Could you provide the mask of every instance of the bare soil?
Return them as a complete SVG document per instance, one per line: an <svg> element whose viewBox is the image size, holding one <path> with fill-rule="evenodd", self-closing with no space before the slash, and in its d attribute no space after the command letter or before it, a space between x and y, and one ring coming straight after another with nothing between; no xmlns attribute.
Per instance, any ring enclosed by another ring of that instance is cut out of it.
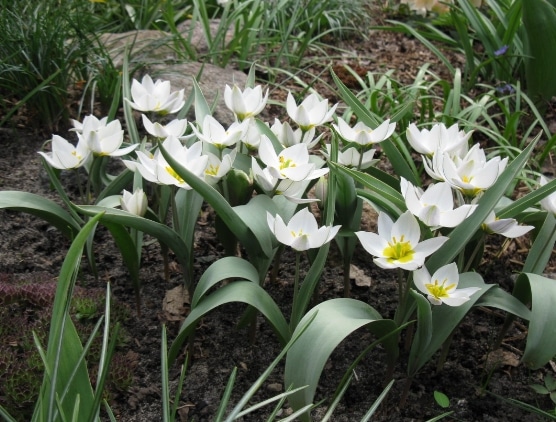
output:
<svg viewBox="0 0 556 422"><path fill-rule="evenodd" d="M406 378L403 355L395 373L396 382L373 421L425 421L445 411L434 402L433 393L438 390L448 396L453 413L447 420L472 422L477 421L536 421L540 418L496 398L493 394L526 402L547 409L554 408L548 399L533 392L529 385L539 382L544 373L555 371L550 365L540 371L530 371L519 362L526 335L526 326L519 321L506 336L499 350L492 350L492 343L504 320L502 312L479 308L473 310L456 332L443 370L436 372L436 359L432 360L414 380L406 406L400 409L399 402ZM110 282L116 306L128 310L122 318L124 339L118 347L120 357L114 365L131 369L130 383L123 389L113 388L108 397L118 420L124 422L161 421L160 344L162 325L168 326L170 342L188 310L180 315L169 313L162 303L168 291L181 285L179 268L170 255L171 281L165 281L161 251L156 241L144 246L141 280L143 284L141 314L136 314L134 292L119 254L106 230L99 228L95 238L95 253L99 277L95 278L84 261L78 285L85 289L102 289ZM231 403L235 403L279 353L280 346L269 325L260 318L254 343L247 329L236 327L246 307L228 304L204 318L197 331L193 345L184 350L179 363L189 354L191 363L180 399L179 421L212 421L232 368L238 367L238 374ZM58 231L39 218L15 211L0 211L0 283L55 281L70 243ZM355 38L342 41L342 47L354 53L333 60L332 66L339 71L346 62L362 73L394 69L399 79L410 81L422 64L429 62L437 72L444 72L437 60L415 40L393 33L372 31L367 38ZM0 129L0 190L25 190L57 201L37 153L47 136L33 131L14 120L14 128ZM356 376L335 413L334 421L358 421L382 391L385 371L383 352L379 349L366 356L356 370ZM358 286L358 280L352 280L352 297L372 304L384 317L392 317L396 294L395 273L381 270L374 265L367 253L358 247L353 264L372 280L370 286ZM519 271L530 241L526 238L507 243L502 254L502 239L493 237L487 247L487 255L478 269L487 282L496 283L511 292L513 274ZM323 373L316 400L330 398L347 367L373 339L368 332L361 330L353 335L338 348ZM199 278L208 265L225 255L215 233L213 213L207 206L199 219L196 238L195 277ZM275 281L268 281L265 287L285 312L292 299L293 269L294 256L286 249ZM328 263L319 286L319 300L343 296L341 261L337 248L333 245ZM283 391L283 367L279 365L254 399L259 401ZM31 313L33 303L4 305L2 317L15 312ZM6 347L21 348L16 337L2 336L1 344ZM244 421L263 421L266 410L245 417ZM179 369L176 365L171 372L171 382L175 387ZM64 182L73 187L72 176L64 174ZM282 415L291 411L285 403ZM454 54L454 65L462 60ZM324 413L314 412L316 421ZM0 405L7 398L0 393ZM5 375L11 370L0 366ZM284 93L275 92L277 99Z"/></svg>

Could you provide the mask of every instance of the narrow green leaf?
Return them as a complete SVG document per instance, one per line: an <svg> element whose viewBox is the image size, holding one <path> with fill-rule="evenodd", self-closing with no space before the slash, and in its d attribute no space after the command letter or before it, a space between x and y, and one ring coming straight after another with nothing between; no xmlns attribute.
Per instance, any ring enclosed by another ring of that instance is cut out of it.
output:
<svg viewBox="0 0 556 422"><path fill-rule="evenodd" d="M189 264L188 260L190 247L181 239L177 233L167 226L157 222L138 216L132 214L122 210L96 206L76 206L77 210L86 215L95 215L100 212L104 212L99 222L106 223L111 226L116 225L130 227L148 234L156 238L162 243L173 250L178 260L183 267L187 268Z"/></svg>
<svg viewBox="0 0 556 422"><path fill-rule="evenodd" d="M73 239L80 229L79 224L73 219L69 213L53 201L32 193L16 191L2 191L0 194L0 209L8 209L27 213L38 216L51 224L57 228L69 239Z"/></svg>
<svg viewBox="0 0 556 422"><path fill-rule="evenodd" d="M252 259L257 259L257 257L264 254L261 247L256 238L245 222L241 219L227 201L217 190L182 166L160 145L160 149L164 157L177 174L181 177L194 189L202 196L207 203L211 205L216 212L245 248Z"/></svg>
<svg viewBox="0 0 556 422"><path fill-rule="evenodd" d="M544 221L537 234L527 256L522 272L541 274L543 273L552 255L552 253L556 240L556 218L551 212L546 212Z"/></svg>
<svg viewBox="0 0 556 422"><path fill-rule="evenodd" d="M527 365L533 369L537 369L543 366L556 355L556 323L556 308L554 305L556 302L556 281L536 274L526 273L522 273L518 278L515 284L514 295L524 303L531 302L531 317L529 323L527 341L522 360Z"/></svg>

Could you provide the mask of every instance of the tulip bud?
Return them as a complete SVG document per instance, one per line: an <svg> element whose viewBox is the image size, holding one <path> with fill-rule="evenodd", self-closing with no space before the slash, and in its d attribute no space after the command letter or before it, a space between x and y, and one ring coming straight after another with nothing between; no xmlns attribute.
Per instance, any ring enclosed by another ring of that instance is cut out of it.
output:
<svg viewBox="0 0 556 422"><path fill-rule="evenodd" d="M146 212L148 203L147 202L147 197L142 189L136 189L133 194L132 194L125 189L122 193L122 197L120 198L121 208L125 211L138 216L143 216Z"/></svg>
<svg viewBox="0 0 556 422"><path fill-rule="evenodd" d="M319 201L318 205L320 209L324 208L327 197L328 180L325 176L321 176L318 180L315 185L315 190L314 192L315 196Z"/></svg>

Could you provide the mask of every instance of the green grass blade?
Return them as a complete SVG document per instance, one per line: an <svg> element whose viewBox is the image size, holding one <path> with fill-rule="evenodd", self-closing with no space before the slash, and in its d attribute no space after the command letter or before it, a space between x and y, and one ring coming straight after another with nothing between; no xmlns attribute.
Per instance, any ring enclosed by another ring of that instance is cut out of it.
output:
<svg viewBox="0 0 556 422"><path fill-rule="evenodd" d="M67 254L61 269L54 301L46 356L50 377L45 375L41 392L43 398L35 411L33 420L41 413L52 420L56 407L56 399L57 393L63 390L76 366L79 368L68 394L64 401L64 414L69 415L73 410L73 403L78 395L80 397L84 414L92 413L93 393L84 361L78 364L79 358L83 350L76 330L69 316L69 308L83 249L89 235L103 214L98 214L91 219L76 236Z"/></svg>

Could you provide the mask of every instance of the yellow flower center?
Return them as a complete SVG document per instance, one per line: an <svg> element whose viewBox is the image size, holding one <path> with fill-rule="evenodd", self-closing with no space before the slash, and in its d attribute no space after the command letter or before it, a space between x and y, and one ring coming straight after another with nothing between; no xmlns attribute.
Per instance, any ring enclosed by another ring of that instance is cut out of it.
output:
<svg viewBox="0 0 556 422"><path fill-rule="evenodd" d="M300 237L305 235L305 234L301 228L297 233L293 230L290 231L290 232L293 237Z"/></svg>
<svg viewBox="0 0 556 422"><path fill-rule="evenodd" d="M168 173L173 177L181 184L181 183L185 183L184 179L179 176L170 166L168 166L165 168Z"/></svg>
<svg viewBox="0 0 556 422"><path fill-rule="evenodd" d="M449 297L449 292L455 288L455 284L446 285L447 279L445 279L441 282L438 280L434 280L434 283L430 283L424 284L431 296L438 300Z"/></svg>
<svg viewBox="0 0 556 422"><path fill-rule="evenodd" d="M217 165L215 166L211 164L206 168L205 173L212 176L217 176L218 170L219 170L219 166Z"/></svg>
<svg viewBox="0 0 556 422"><path fill-rule="evenodd" d="M295 162L291 159L287 159L282 156L280 156L279 159L280 166L280 170L282 170L286 168L291 168L296 167L296 166Z"/></svg>
<svg viewBox="0 0 556 422"><path fill-rule="evenodd" d="M405 241L403 234L399 241L394 236L391 242L388 242L388 246L383 250L383 256L391 263L397 261L403 263L412 261L414 256L414 251L409 241Z"/></svg>

